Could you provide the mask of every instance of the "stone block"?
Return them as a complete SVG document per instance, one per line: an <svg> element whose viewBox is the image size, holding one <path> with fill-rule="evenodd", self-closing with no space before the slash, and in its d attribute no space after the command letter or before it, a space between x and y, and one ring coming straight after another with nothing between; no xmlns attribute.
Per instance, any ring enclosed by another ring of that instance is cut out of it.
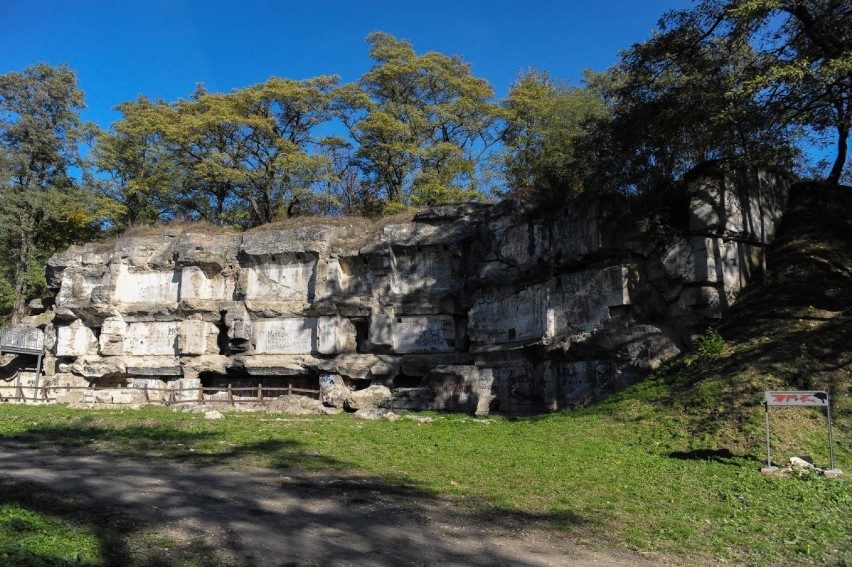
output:
<svg viewBox="0 0 852 567"><path fill-rule="evenodd" d="M315 279L316 257L309 254L295 253L284 253L258 259L254 259L243 268L241 276L243 283L243 291L247 300L266 300L273 298L279 301L294 301L307 302L313 299L315 288Z"/></svg>
<svg viewBox="0 0 852 567"><path fill-rule="evenodd" d="M126 264L119 264L113 295L113 301L120 303L178 303L181 277L180 271L168 270L143 270L131 267Z"/></svg>
<svg viewBox="0 0 852 567"><path fill-rule="evenodd" d="M90 303L92 290L96 287L102 284L102 271L97 271L94 273L77 269L69 269L62 273L60 290L56 298L56 305L62 307L85 305Z"/></svg>
<svg viewBox="0 0 852 567"><path fill-rule="evenodd" d="M322 354L333 354L354 353L356 350L356 330L354 325L349 319L337 316L327 316L317 318L317 351Z"/></svg>
<svg viewBox="0 0 852 567"><path fill-rule="evenodd" d="M545 299L543 285L531 286L516 293L503 297L495 293L486 292L475 294L473 305L469 311L468 334L473 343L485 345L503 344L522 341L537 340L544 336L545 324L543 303Z"/></svg>
<svg viewBox="0 0 852 567"><path fill-rule="evenodd" d="M490 368L493 378L492 391L496 392L498 408L500 412L510 415L524 415L533 413L542 409L543 405L540 392L537 388L535 372L532 364L525 361L518 361Z"/></svg>
<svg viewBox="0 0 852 567"><path fill-rule="evenodd" d="M391 292L398 295L427 294L445 294L459 287L460 282L456 278L459 268L459 257L451 251L449 246L408 247L395 253L395 262L391 277Z"/></svg>
<svg viewBox="0 0 852 567"><path fill-rule="evenodd" d="M178 358L174 356L130 356L124 355L123 360L126 367L126 373L134 377L167 377L182 376L183 372L182 367Z"/></svg>
<svg viewBox="0 0 852 567"><path fill-rule="evenodd" d="M109 376L123 375L126 371L126 365L123 357L119 356L100 357L91 355L78 358L72 365L63 365L62 369L87 378L101 378Z"/></svg>
<svg viewBox="0 0 852 567"><path fill-rule="evenodd" d="M490 390L491 384L489 380L483 385L480 379L480 369L472 365L450 365L436 367L423 379L423 385L432 393L430 403L426 409L473 412L479 408L480 398L486 397L490 400Z"/></svg>
<svg viewBox="0 0 852 567"><path fill-rule="evenodd" d="M367 410L381 408L386 408L390 405L392 397L390 389L384 386L380 386L372 385L365 389L352 392L348 399L344 403L345 409L349 411Z"/></svg>
<svg viewBox="0 0 852 567"><path fill-rule="evenodd" d="M686 311L702 315L706 317L717 318L721 317L722 313L728 308L727 299L724 293L720 293L718 288L714 286L702 286L698 287L689 287L684 289L679 298L678 302L678 306Z"/></svg>
<svg viewBox="0 0 852 567"><path fill-rule="evenodd" d="M105 319L102 324L99 339L99 352L101 356L119 356L124 354L124 342L127 329L127 325L121 317L118 316Z"/></svg>
<svg viewBox="0 0 852 567"><path fill-rule="evenodd" d="M306 367L316 367L319 361L310 356L302 355L260 354L247 355L242 362L242 367L248 375L257 377L270 376L278 377L302 375L307 373Z"/></svg>
<svg viewBox="0 0 852 567"><path fill-rule="evenodd" d="M600 399L613 392L612 375L612 365L609 361L592 360L592 361L552 362L545 371L545 402L553 409L574 409L588 405Z"/></svg>
<svg viewBox="0 0 852 567"><path fill-rule="evenodd" d="M392 342L394 351L401 354L416 353L445 352L451 352L455 350L456 333L454 319L450 316L400 316L393 319L391 324Z"/></svg>
<svg viewBox="0 0 852 567"><path fill-rule="evenodd" d="M317 318L283 318L281 319L265 319L254 321L252 326L253 334L254 352L258 354L309 354L316 351L317 323Z"/></svg>
<svg viewBox="0 0 852 567"><path fill-rule="evenodd" d="M218 338L219 330L215 324L198 319L189 319L179 322L179 332L178 349L181 355L201 355L214 354L218 353Z"/></svg>
<svg viewBox="0 0 852 567"><path fill-rule="evenodd" d="M393 315L379 314L375 314L370 318L369 333L369 342L374 347L385 347L392 348L394 343L393 340L393 331L392 327L393 321Z"/></svg>
<svg viewBox="0 0 852 567"><path fill-rule="evenodd" d="M186 266L181 270L180 301L212 300L217 301L228 301L233 298L235 287L235 280L218 273L210 275L198 266Z"/></svg>
<svg viewBox="0 0 852 567"><path fill-rule="evenodd" d="M325 406L342 408L352 395L352 391L345 383L341 376L333 374L321 374L319 379L320 391L320 399Z"/></svg>
<svg viewBox="0 0 852 567"><path fill-rule="evenodd" d="M180 333L180 324L176 321L173 322L137 322L128 324L124 340L124 353L135 356L150 356L173 355L178 354L178 344Z"/></svg>
<svg viewBox="0 0 852 567"><path fill-rule="evenodd" d="M56 352L57 356L64 357L74 357L97 353L98 347L98 341L93 331L84 325L82 321L78 319L66 326L59 326L57 329Z"/></svg>

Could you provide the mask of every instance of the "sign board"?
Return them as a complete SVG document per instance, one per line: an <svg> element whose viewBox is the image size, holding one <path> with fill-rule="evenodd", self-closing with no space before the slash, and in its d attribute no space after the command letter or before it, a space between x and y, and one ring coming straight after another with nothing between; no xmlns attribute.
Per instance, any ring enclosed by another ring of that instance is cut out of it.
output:
<svg viewBox="0 0 852 567"><path fill-rule="evenodd" d="M765 391L765 401L768 406L801 406L824 407L828 407L828 394L824 391Z"/></svg>
<svg viewBox="0 0 852 567"><path fill-rule="evenodd" d="M775 406L821 407L826 409L828 428L828 439L830 459L830 471L835 471L835 465L830 401L828 392L824 391L764 391L765 413L766 442L767 450L767 464L763 471L773 471L778 469L772 465L771 456L769 412L769 406Z"/></svg>

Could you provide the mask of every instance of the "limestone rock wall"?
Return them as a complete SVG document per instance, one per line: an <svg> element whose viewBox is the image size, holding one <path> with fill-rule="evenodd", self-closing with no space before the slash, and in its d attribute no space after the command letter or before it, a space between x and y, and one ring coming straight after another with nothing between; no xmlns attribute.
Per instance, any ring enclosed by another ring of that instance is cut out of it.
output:
<svg viewBox="0 0 852 567"><path fill-rule="evenodd" d="M329 403L342 404L348 393L373 385L390 387L392 407L521 414L587 405L642 378L648 370L674 355L708 319L720 317L761 267L763 249L776 232L790 183L783 176L744 170L734 175L713 174L696 180L689 187L688 231L642 232L612 203L589 200L540 216L516 202L433 207L419 214L411 223L386 225L370 239L360 227L341 224L258 230L239 235L165 231L161 235L74 246L49 260L48 281L56 293L54 320L46 331L51 350L49 379L59 383L188 386L287 382L322 389Z"/></svg>

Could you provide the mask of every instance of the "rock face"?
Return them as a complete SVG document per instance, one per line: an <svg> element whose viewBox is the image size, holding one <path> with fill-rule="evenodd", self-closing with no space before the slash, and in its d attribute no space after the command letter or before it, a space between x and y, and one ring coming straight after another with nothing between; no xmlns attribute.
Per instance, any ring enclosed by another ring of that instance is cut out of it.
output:
<svg viewBox="0 0 852 567"><path fill-rule="evenodd" d="M641 379L649 370L673 355L710 319L721 317L743 287L760 271L764 249L778 226L790 182L780 175L745 170L735 175L711 174L691 182L682 230L642 230L617 210L617 203L587 200L542 216L516 202L432 207L409 223L386 225L373 235L344 223L251 231L242 235L163 230L162 234L73 247L49 260L48 282L57 293L50 332L56 381L82 378L90 382L168 388L227 385L285 385L321 389L324 402L332 406L433 409L520 414L584 406Z"/></svg>

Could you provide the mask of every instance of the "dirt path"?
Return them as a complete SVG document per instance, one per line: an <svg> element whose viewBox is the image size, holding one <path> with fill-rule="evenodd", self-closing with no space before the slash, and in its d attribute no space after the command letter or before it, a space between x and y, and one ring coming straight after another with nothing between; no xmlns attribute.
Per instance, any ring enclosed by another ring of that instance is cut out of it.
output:
<svg viewBox="0 0 852 567"><path fill-rule="evenodd" d="M534 519L488 517L463 511L460 506L434 497L391 488L366 479L333 477L325 474L287 475L279 471L206 469L81 453L60 453L0 443L0 471L9 478L40 483L50 489L74 493L159 526L166 525L185 539L202 538L221 553L230 554L251 565L390 566L489 566L658 565L659 561L633 554L592 551L565 541L565 537L535 523Z"/></svg>

